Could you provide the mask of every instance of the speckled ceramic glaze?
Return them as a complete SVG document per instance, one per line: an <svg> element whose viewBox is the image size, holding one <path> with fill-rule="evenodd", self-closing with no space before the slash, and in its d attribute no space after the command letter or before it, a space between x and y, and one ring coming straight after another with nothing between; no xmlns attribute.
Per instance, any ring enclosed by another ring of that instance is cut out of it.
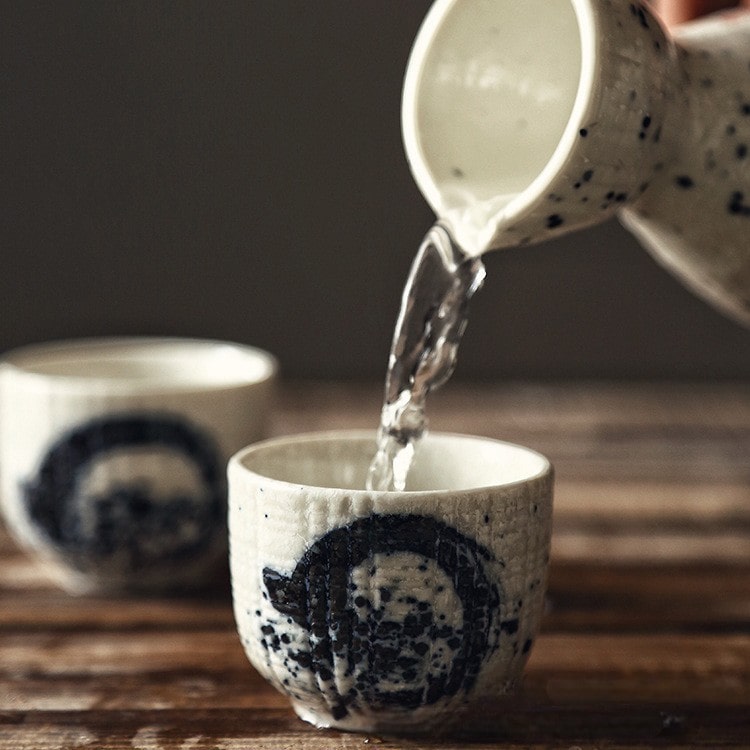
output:
<svg viewBox="0 0 750 750"><path fill-rule="evenodd" d="M2 508L8 527L20 543L40 557L50 575L70 592L109 592L123 589L156 590L203 587L216 573L226 558L226 461L237 449L263 436L276 366L273 358L257 349L219 342L170 339L108 339L47 344L20 349L6 355L0 363L0 466Z"/></svg>
<svg viewBox="0 0 750 750"><path fill-rule="evenodd" d="M483 438L430 434L419 444L406 492L374 492L362 490L375 448L374 433L345 432L283 438L252 446L229 461L230 557L235 614L241 639L250 661L274 686L288 695L298 716L318 726L375 732L426 733L458 719L466 708L511 691L517 683L537 632L543 604L551 529L552 471L546 459L529 449Z"/></svg>
<svg viewBox="0 0 750 750"><path fill-rule="evenodd" d="M736 319L750 325L750 15L727 14L684 25L671 39L643 2L606 0L436 0L416 40L406 74L403 102L403 130L407 156L417 183L437 214L451 226L459 242L471 253L537 242L617 215L654 256L702 296Z"/></svg>

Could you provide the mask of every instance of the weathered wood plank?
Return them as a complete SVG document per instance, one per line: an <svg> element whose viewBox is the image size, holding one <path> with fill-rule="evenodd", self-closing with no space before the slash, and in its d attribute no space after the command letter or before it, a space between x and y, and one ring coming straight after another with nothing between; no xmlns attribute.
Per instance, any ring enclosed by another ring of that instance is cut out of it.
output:
<svg viewBox="0 0 750 750"><path fill-rule="evenodd" d="M0 711L30 711L51 710L70 711L93 710L125 710L130 711L193 708L288 708L288 700L246 663L231 669L212 670L209 665L192 669L174 669L166 671L145 671L132 674L57 674L0 676Z"/></svg>
<svg viewBox="0 0 750 750"><path fill-rule="evenodd" d="M750 568L743 566L700 567L696 566L647 566L641 563L631 566L596 565L580 563L565 564L558 561L551 566L548 588L548 604L542 626L545 633L566 632L607 632L611 633L650 632L716 633L723 632L750 633Z"/></svg>
<svg viewBox="0 0 750 750"><path fill-rule="evenodd" d="M642 560L636 565L597 564L577 562L567 563L558 559L551 566L548 609L543 625L546 632L584 628L620 632L635 630L750 630L750 566L708 566L664 565L646 567ZM108 598L70 597L60 591L4 592L0 609L0 633L127 632L138 633L145 639L151 631L234 630L234 620L228 596L205 598Z"/></svg>
<svg viewBox="0 0 750 750"><path fill-rule="evenodd" d="M240 669L213 671L209 668L132 674L77 674L0 677L0 712L111 710L134 711L180 709L288 708L288 701L248 666ZM526 673L520 697L526 703L540 709L545 706L591 705L656 706L680 705L684 708L703 705L730 706L742 713L750 712L750 676L730 671L688 676L684 672L664 673L623 672L615 668L570 668L564 672L531 663Z"/></svg>
<svg viewBox="0 0 750 750"><path fill-rule="evenodd" d="M287 709L236 710L173 710L130 712L104 711L19 713L9 716L0 714L0 748L17 750L77 747L95 747L101 750L163 750L174 748L190 749L255 750L347 750L372 746L389 750L466 750L468 745L474 750L543 750L579 747L584 750L602 747L615 750L634 750L640 748L691 748L744 747L750 726L748 716L739 717L731 710L713 706L692 708L687 713L668 705L659 708L580 706L566 708L548 707L542 709L512 704L478 713L463 723L459 731L448 737L407 740L317 730L297 720Z"/></svg>
<svg viewBox="0 0 750 750"><path fill-rule="evenodd" d="M602 608L625 599L639 611L664 602L676 602L693 603L699 598L704 609L709 610L727 600L747 603L750 598L750 564L742 567L703 564L699 566L685 565L666 565L634 566L619 564L592 565L587 560L574 563L553 563L550 568L549 589L556 592L556 598L569 602L575 606L596 606Z"/></svg>
<svg viewBox="0 0 750 750"><path fill-rule="evenodd" d="M728 634L618 633L554 633L541 635L529 659L528 669L564 674L570 671L577 672L652 675L680 675L697 679L711 674L732 675L745 679L750 675L750 634Z"/></svg>
<svg viewBox="0 0 750 750"><path fill-rule="evenodd" d="M186 701L183 682L187 673L192 680L198 674L212 684L218 679L225 679L238 686L238 690L269 692L247 662L235 633L228 631L201 631L196 633L100 634L17 635L0 638L0 678L7 687L0 696L0 709L11 709L21 703L26 706L35 705L33 687L48 678L67 686L72 697L74 684L82 685L77 704L108 699L125 708L132 699L141 707L144 696L133 696L128 689L140 678L146 686L150 682L157 702L159 685L169 685L174 694ZM639 704L644 686L666 678L673 687L681 679L683 687L676 692L681 701L689 702L696 682L710 678L726 682L726 690L735 689L731 703L750 703L750 634L610 633L543 633L535 645L527 668L529 679L579 679L585 676L600 682L615 679L620 696L626 684L633 690L628 700ZM121 691L116 697L117 683L113 678L122 678ZM41 693L39 709L49 700Z"/></svg>
<svg viewBox="0 0 750 750"><path fill-rule="evenodd" d="M20 712L114 710L134 712L173 709L245 709L288 708L288 701L252 670L247 669L216 674L207 670L126 675L77 675L0 678L0 711L10 715ZM684 709L694 706L730 706L740 714L750 713L750 678L733 674L711 674L687 681L684 674L650 675L581 671L561 674L553 670L530 668L525 677L521 693L524 702L537 707L598 705L656 707L679 705Z"/></svg>
<svg viewBox="0 0 750 750"><path fill-rule="evenodd" d="M566 561L588 560L594 563L605 563L613 560L621 563L642 564L667 563L688 563L735 564L743 567L750 558L750 537L742 533L727 533L707 534L703 536L673 532L663 532L656 529L651 534L635 533L600 533L575 530L554 532L551 552L556 559Z"/></svg>
<svg viewBox="0 0 750 750"><path fill-rule="evenodd" d="M236 632L229 629L184 632L167 629L159 632L86 632L16 633L4 635L0 640L0 674L9 676L38 675L131 675L172 670L197 670L204 669L215 672L249 665Z"/></svg>
<svg viewBox="0 0 750 750"><path fill-rule="evenodd" d="M571 527L577 524L582 528L598 525L607 525L611 530L642 528L656 524L668 524L701 533L728 528L750 532L750 482L696 482L657 480L646 481L606 480L569 480L558 475L555 484L555 515L559 526ZM750 455L750 442L747 447Z"/></svg>
<svg viewBox="0 0 750 750"><path fill-rule="evenodd" d="M206 598L136 598L70 597L60 590L34 592L6 592L0 596L0 633L14 632L115 631L119 632L136 631L143 633L155 630L184 631L235 627L229 595Z"/></svg>

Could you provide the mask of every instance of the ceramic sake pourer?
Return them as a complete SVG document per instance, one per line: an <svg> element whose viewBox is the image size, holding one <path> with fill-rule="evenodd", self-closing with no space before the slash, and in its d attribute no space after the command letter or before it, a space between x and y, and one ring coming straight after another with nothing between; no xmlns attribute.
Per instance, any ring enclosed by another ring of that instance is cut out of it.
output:
<svg viewBox="0 0 750 750"><path fill-rule="evenodd" d="M213 341L147 338L116 338L52 343L22 348L6 354L0 363L0 501L7 526L19 543L40 558L51 578L72 593L107 593L125 590L153 591L202 588L226 561L226 462L241 447L264 436L277 364L272 356L255 348Z"/></svg>
<svg viewBox="0 0 750 750"><path fill-rule="evenodd" d="M553 478L549 461L529 449L491 439L432 433L419 442L405 492L365 491L366 474L375 452L375 433L333 432L276 439L249 447L232 458L229 467L230 562L235 615L242 643L254 667L289 698L297 715L316 726L366 732L406 734L435 732L459 720L464 712L514 690L537 633L542 612L550 543Z"/></svg>
<svg viewBox="0 0 750 750"><path fill-rule="evenodd" d="M691 289L737 320L750 325L750 14L722 14L680 26L671 37L642 1L615 0L435 0L416 39L407 68L403 96L403 133L408 160L420 190L466 251L472 254L540 241L617 215L644 246Z"/></svg>

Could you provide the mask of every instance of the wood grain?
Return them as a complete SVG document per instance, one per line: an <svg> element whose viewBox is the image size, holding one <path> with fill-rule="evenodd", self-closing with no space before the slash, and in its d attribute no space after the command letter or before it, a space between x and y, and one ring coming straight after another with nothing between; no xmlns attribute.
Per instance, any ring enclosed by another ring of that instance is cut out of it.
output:
<svg viewBox="0 0 750 750"><path fill-rule="evenodd" d="M451 386L435 400L431 427L492 436L530 445L550 455L557 473L554 539L545 619L518 696L481 708L448 738L394 739L317 730L296 720L285 699L250 668L236 635L228 586L222 578L210 596L155 598L70 597L53 587L33 560L0 529L0 748L9 750L86 748L315 750L380 748L500 750L631 750L637 748L750 748L750 388L745 384L703 385L617 385L585 384L561 385ZM274 433L374 426L381 390L374 384L297 383L282 388L273 424Z"/></svg>

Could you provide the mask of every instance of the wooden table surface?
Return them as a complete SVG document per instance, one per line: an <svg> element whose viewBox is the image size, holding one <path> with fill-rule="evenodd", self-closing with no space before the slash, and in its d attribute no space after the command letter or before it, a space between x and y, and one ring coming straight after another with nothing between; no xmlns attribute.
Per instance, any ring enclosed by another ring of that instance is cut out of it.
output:
<svg viewBox="0 0 750 750"><path fill-rule="evenodd" d="M519 696L474 718L455 737L414 741L316 730L296 719L284 699L258 677L247 661L236 636L227 586L209 598L149 599L72 598L51 587L30 560L0 531L0 748L269 749L427 748L609 750L632 748L750 748L750 385L449 385L432 399L432 428L487 435L519 442L542 451L554 461L557 473L555 519L548 608ZM374 427L381 389L376 385L288 384L281 389L272 431L277 434L342 427Z"/></svg>

